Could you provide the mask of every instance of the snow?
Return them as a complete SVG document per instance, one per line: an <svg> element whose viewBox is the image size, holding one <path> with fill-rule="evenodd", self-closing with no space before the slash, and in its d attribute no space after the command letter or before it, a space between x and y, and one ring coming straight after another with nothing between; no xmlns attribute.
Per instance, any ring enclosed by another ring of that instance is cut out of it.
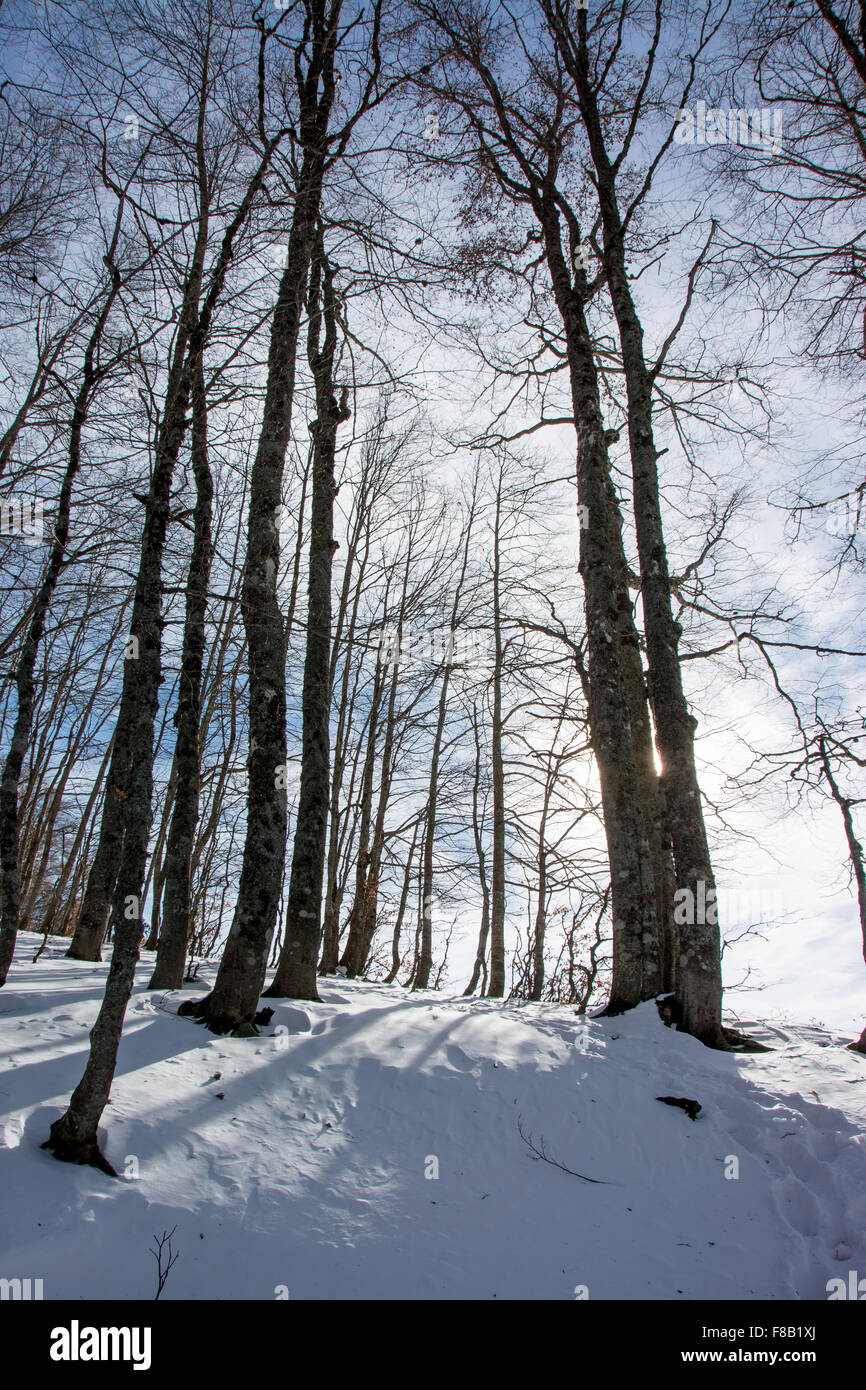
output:
<svg viewBox="0 0 866 1390"><path fill-rule="evenodd" d="M45 1299L154 1298L154 1237L173 1229L178 1257L162 1299L573 1299L586 1289L589 1299L826 1299L827 1281L866 1267L866 1059L843 1049L844 1038L819 1027L737 1025L775 1050L765 1054L718 1054L663 1026L652 1003L619 1018L581 1020L569 1008L461 998L346 980L321 982L322 1003L276 1002L272 1022L258 1040L218 1039L175 1012L180 999L204 993L202 982L170 994L145 992L153 957L143 952L103 1134L107 1154L124 1179L61 1164L39 1147L80 1076L108 967L65 960L66 942L53 941L36 965L31 963L38 937L23 933L8 984L0 993L0 1277L43 1277ZM533 1157L517 1126L553 1159L597 1181L591 1184ZM703 1108L696 1121L656 1096L696 1098ZM216 966L202 968L205 987Z"/></svg>

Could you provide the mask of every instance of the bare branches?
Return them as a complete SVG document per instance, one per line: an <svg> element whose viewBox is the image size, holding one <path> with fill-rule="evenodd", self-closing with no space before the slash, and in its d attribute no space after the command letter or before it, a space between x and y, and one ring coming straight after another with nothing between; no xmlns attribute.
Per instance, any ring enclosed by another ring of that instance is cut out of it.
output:
<svg viewBox="0 0 866 1390"><path fill-rule="evenodd" d="M532 1131L527 1132L523 1125L522 1115L517 1118L517 1128L521 1138L533 1157L583 1181L598 1185L613 1185L609 1181L589 1177L567 1166L551 1155L547 1150L546 1143L543 1136L536 1140Z"/></svg>
<svg viewBox="0 0 866 1390"><path fill-rule="evenodd" d="M157 1290L153 1301L159 1300L165 1286L169 1273L180 1256L180 1251L174 1251L172 1245L172 1239L177 1229L175 1225L170 1232L163 1232L161 1236L154 1235L155 1245L149 1249L157 1264Z"/></svg>

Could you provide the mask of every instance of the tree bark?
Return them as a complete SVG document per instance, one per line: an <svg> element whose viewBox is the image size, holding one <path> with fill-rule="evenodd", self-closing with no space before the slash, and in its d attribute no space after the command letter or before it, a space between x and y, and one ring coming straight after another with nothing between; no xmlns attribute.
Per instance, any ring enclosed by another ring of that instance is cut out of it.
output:
<svg viewBox="0 0 866 1390"><path fill-rule="evenodd" d="M345 625L346 632L342 674L338 699L338 712L330 795L330 819L327 861L322 957L319 969L321 974L334 974L339 963L340 911L342 900L340 880L341 826L343 815L340 805L355 696L349 692L359 608L363 591L363 583L370 552L369 510L366 503L368 493L366 471L359 484L354 526L351 530L347 546L346 564L331 654L331 684L333 689ZM365 539L356 574L351 609L349 599L361 534Z"/></svg>
<svg viewBox="0 0 866 1390"><path fill-rule="evenodd" d="M486 956L490 922L490 892L487 878L483 839L482 817L479 813L479 798L481 767L481 749L478 724L477 708L473 705L472 718L475 752L472 804L472 824L482 901L481 916L476 954L470 979L464 992L464 996L472 996L483 978L482 989L486 988L487 976Z"/></svg>
<svg viewBox="0 0 866 1390"><path fill-rule="evenodd" d="M393 933L391 949L391 967L385 979L386 984L393 983L397 977L400 967L400 945L402 930L409 893L418 833L421 822L417 820L415 824L412 839L407 853L400 899Z"/></svg>
<svg viewBox="0 0 866 1390"><path fill-rule="evenodd" d="M493 542L493 602L494 668L492 678L491 742L492 816L493 814L489 938L490 944L490 970L486 993L488 997L503 997L505 992L505 953L504 930L506 905L505 884L505 841L506 835L504 769L502 741L502 681L503 649L501 623L500 566L500 528L502 493L502 477L500 473L497 485Z"/></svg>
<svg viewBox="0 0 866 1390"><path fill-rule="evenodd" d="M339 404L335 395L334 372L337 332L332 270L325 253L322 229L319 225L312 268L308 354L315 383L317 417L312 423L313 465L306 653L302 697L302 757L298 808L283 946L275 978L266 995L314 1000L319 998L316 986L330 792L330 750L332 583L334 542L335 455L338 426L349 417L345 391Z"/></svg>
<svg viewBox="0 0 866 1390"><path fill-rule="evenodd" d="M580 572L584 581L587 629L591 742L599 770L606 840L611 871L611 893L614 934L614 971L608 1011L615 1013L653 996L658 986L658 930L655 878L637 765L624 669L622 631L630 606L627 590L623 594L623 576L627 571L622 546L617 504L610 478L593 347L582 303L586 274L578 275L573 288L563 253L558 213L550 195L540 200L538 209L554 293L564 326L578 444L577 473L579 500L586 507L587 523L580 532Z"/></svg>
<svg viewBox="0 0 866 1390"><path fill-rule="evenodd" d="M373 824L370 850L367 859L366 882L357 917L359 928L356 974L360 976L366 971L378 920L378 898L382 859L385 841L385 825L394 766L394 749L396 718L396 699L399 676L397 666L393 673L386 717L381 761L380 784L376 813Z"/></svg>
<svg viewBox="0 0 866 1390"><path fill-rule="evenodd" d="M161 633L162 559L170 512L171 481L185 428L191 382L200 362L216 305L222 292L237 235L248 216L275 148L275 142L267 142L260 162L224 235L205 299L200 308L203 266L208 237L208 204L203 166L203 143L208 69L205 61L198 129L199 153L199 219L189 279L186 286L167 403L147 505L131 627L140 641L135 675L125 672L116 738L127 740L125 814L112 906L114 945L104 999L91 1036L91 1047L85 1071L64 1115L52 1125L46 1145L62 1161L88 1163L112 1171L98 1149L97 1126L109 1097L127 1004L132 990L141 941L141 895L145 876L152 810L154 733L161 679Z"/></svg>
<svg viewBox="0 0 866 1390"><path fill-rule="evenodd" d="M125 202L120 198L112 239L105 258L110 274L110 285L85 350L81 382L73 410L67 463L59 498L52 548L35 601L28 631L15 674L18 703L9 751L4 765L0 793L0 868L2 875L0 942L0 987L5 983L16 946L20 909L18 788L25 757L31 738L35 700L35 672L36 662L53 596L66 560L72 491L81 463L82 433L99 373L96 356L112 307L121 287L121 276L114 259L120 234Z"/></svg>
<svg viewBox="0 0 866 1390"><path fill-rule="evenodd" d="M200 354L192 375L192 462L196 488L193 547L187 581L187 596L181 672L175 723L177 728L175 755L176 789L168 840L163 893L163 918L157 946L157 958L148 989L178 989L182 986L191 931L190 900L192 852L198 823L201 775L200 724L207 599L213 553L212 529L213 483L208 457L207 416L203 358Z"/></svg>
<svg viewBox="0 0 866 1390"><path fill-rule="evenodd" d="M360 820L355 878L355 892L349 920L349 933L340 962L350 978L355 978L363 969L362 951L365 898L368 890L374 777L377 738L379 730L379 712L384 689L385 669L377 658L368 724L365 757L361 788Z"/></svg>
<svg viewBox="0 0 866 1390"><path fill-rule="evenodd" d="M626 384L634 495L634 512L639 556L650 697L662 765L661 788L675 865L677 890L688 890L692 904L715 901L715 887L695 763L694 740L696 725L684 694L678 646L683 629L673 618L669 572L661 515L657 461L652 418L652 379L645 360L642 328L628 282L625 260L624 230L617 200L615 171L607 153L600 116L588 71L585 23L583 19L574 70L580 105L594 165L603 230L605 269L620 338ZM708 1046L727 1048L721 1022L722 994L720 933L715 913L694 912L695 921L680 933L677 990L678 1025Z"/></svg>
<svg viewBox="0 0 866 1390"><path fill-rule="evenodd" d="M492 139L486 125L483 99L477 115L470 84L455 97L447 69L441 87L434 78L422 80L458 105L478 139L478 155L486 178L492 174L506 198L532 207L540 228L555 301L563 324L578 445L577 468L578 496L589 523L581 528L579 569L584 583L590 693L589 712L592 745L599 771L611 879L616 968L608 1010L615 1012L651 997L658 978L659 938L655 878L631 726L620 636L629 594L623 595L621 574L625 571L616 500L611 483L594 346L584 308L593 293L584 270L572 273L563 253L561 217L567 218L574 257L579 247L578 221L556 181L563 147L570 137L563 114L568 105L560 67L544 74L555 94L555 113L543 135L526 121L525 112L506 98L488 62L488 49L472 19L467 21L458 7L430 7L429 17L446 37L449 51L478 77L497 126ZM580 11L576 19L585 36L586 16Z"/></svg>
<svg viewBox="0 0 866 1390"><path fill-rule="evenodd" d="M439 782L439 767L446 722L449 689L453 663L450 658L454 654L449 650L443 668L435 731L432 751L424 834L422 902L423 911L419 959L414 988L427 989L432 968L432 912L434 873L434 852ZM470 545L475 506L475 495L465 528L461 568L456 584L450 612L449 643L453 643L459 615L461 598L468 566Z"/></svg>
<svg viewBox="0 0 866 1390"><path fill-rule="evenodd" d="M827 739L822 735L819 739L818 744L821 766L832 797L841 812L853 877L856 884L863 958L866 962L866 861L862 845L857 836L852 813L852 806L856 803L844 795L833 773L827 749ZM866 1027L858 1040L849 1045L850 1050L866 1053Z"/></svg>
<svg viewBox="0 0 866 1390"><path fill-rule="evenodd" d="M242 605L249 660L249 739L247 825L239 890L232 924L213 990L201 1000L184 1003L179 1011L200 1018L212 1032L251 1036L257 1032L253 1021L262 989L282 892L287 831L286 768L286 695L283 622L277 595L279 560L279 514L285 456L290 434L296 370L297 345L318 215L324 162L323 130L304 156L293 215L286 268L282 277L272 325L262 429L252 472ZM331 51L330 81L333 98L333 55Z"/></svg>

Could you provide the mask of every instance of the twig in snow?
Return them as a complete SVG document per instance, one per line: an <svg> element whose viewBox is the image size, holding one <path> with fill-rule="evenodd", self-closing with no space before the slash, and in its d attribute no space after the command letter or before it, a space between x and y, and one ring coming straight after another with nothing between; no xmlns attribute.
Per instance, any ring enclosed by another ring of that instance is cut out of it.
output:
<svg viewBox="0 0 866 1390"><path fill-rule="evenodd" d="M164 1232L160 1238L154 1233L157 1248L151 1247L150 1252L157 1261L158 1271L158 1286L154 1301L158 1300L164 1288L169 1272L178 1259L180 1252L173 1252L171 1241L176 1229L176 1225L171 1232Z"/></svg>
<svg viewBox="0 0 866 1390"><path fill-rule="evenodd" d="M605 1185L614 1185L604 1180L592 1178L573 1170L553 1157L547 1152L543 1135L537 1144L532 1132L526 1133L523 1127L522 1116L518 1116L517 1128L521 1138L535 1157L569 1174L589 1183Z"/></svg>

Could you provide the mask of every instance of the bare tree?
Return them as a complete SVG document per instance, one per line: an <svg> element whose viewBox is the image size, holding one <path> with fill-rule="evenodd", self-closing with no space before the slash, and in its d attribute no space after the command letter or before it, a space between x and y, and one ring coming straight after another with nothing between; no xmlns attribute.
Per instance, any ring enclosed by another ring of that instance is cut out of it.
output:
<svg viewBox="0 0 866 1390"><path fill-rule="evenodd" d="M556 307L561 319L578 444L577 471L578 494L587 524L581 528L580 569L584 584L589 657L589 701L593 746L600 774L613 892L614 937L619 955L610 1008L625 1008L657 993L659 981L659 937L655 877L629 707L622 643L611 638L631 626L628 646L638 649L625 577L629 571L622 548L619 506L610 478L609 435L604 426L594 342L586 311L602 282L589 276L578 255L582 241L580 217L568 199L562 165L568 134L563 73L544 74L538 85L539 102L528 106L520 88L525 74L506 69L504 26L483 5L417 4L432 31L431 50L440 65L418 84L446 105L462 123L461 134L478 165L510 204L529 209L536 223Z"/></svg>
<svg viewBox="0 0 866 1390"><path fill-rule="evenodd" d="M126 194L120 194L112 235L104 257L110 276L84 354L80 385L76 396L70 428L68 460L59 497L51 551L33 607L26 639L16 670L18 710L4 769L0 797L0 855L2 862L2 928L0 932L0 985L5 983L14 952L20 911L18 844L18 785L33 726L36 662L53 596L67 559L73 487L81 466L82 435L93 394L107 367L97 356L121 283L121 272L115 261L123 220Z"/></svg>
<svg viewBox="0 0 866 1390"><path fill-rule="evenodd" d="M293 49L302 161L297 175L286 265L272 319L267 384L261 430L251 482L242 605L249 655L249 789L243 866L233 921L213 991L202 1000L181 1005L183 1012L201 1019L212 1031L251 1035L256 1032L253 1020L264 981L270 945L276 927L284 870L287 822L285 771L287 765L285 668L283 658L283 621L277 598L279 559L279 512L284 463L291 428L298 340L326 172L343 154L356 124L378 96L382 0L376 0L369 26L369 67L362 77L355 110L335 132L330 130L336 95L335 58L352 24L341 29L341 0L304 0L304 31Z"/></svg>
<svg viewBox="0 0 866 1390"><path fill-rule="evenodd" d="M112 1084L125 1011L132 989L141 940L141 893L145 875L152 808L154 727L161 679L161 569L170 509L171 482L185 428L190 389L225 282L236 239L258 195L276 143L265 136L257 165L223 234L203 300L201 296L209 234L209 191L200 185L194 244L170 370L165 412L157 443L156 462L148 495L132 619L132 637L137 644L135 660L126 663L109 780L109 801L113 792L122 809L103 821L99 845L84 904L89 910L85 926L98 947L106 916L105 904L110 901L114 928L114 945L104 998L91 1035L91 1048L86 1068L64 1114L52 1124L46 1146L61 1160L112 1169L98 1147L97 1128ZM201 150L205 128L204 116L210 95L208 42L200 54L196 150Z"/></svg>
<svg viewBox="0 0 866 1390"><path fill-rule="evenodd" d="M317 999L316 979L321 931L321 912L330 790L330 756L332 588L334 541L335 452L338 426L349 417L348 388L344 388L338 402L334 377L337 342L337 328L333 270L325 252L323 230L319 222L311 272L308 356L315 383L316 417L311 426L313 461L306 652L303 691L302 765L296 829L283 944L277 972L267 995Z"/></svg>
<svg viewBox="0 0 866 1390"><path fill-rule="evenodd" d="M202 353L193 366L191 386L192 418L192 459L196 485L193 547L188 576L184 644L176 718L177 738L175 753L176 789L168 841L165 871L163 922L157 945L157 962L148 988L180 988L183 980L188 942L191 934L191 880L192 858L199 811L201 772L200 726L201 722L201 696L208 589L213 553L212 530L213 481L208 458L206 389Z"/></svg>
<svg viewBox="0 0 866 1390"><path fill-rule="evenodd" d="M643 614L647 650L649 694L663 771L660 790L674 857L677 891L689 892L693 902L715 899L715 888L695 763L694 742L696 723L685 697L678 646L682 630L672 614L670 577L661 512L658 466L653 424L653 386L671 337L654 363L647 362L643 330L629 282L626 235L629 226L651 186L653 172L673 138L672 126L636 193L630 196L625 213L621 212L619 190L631 141L640 128L663 22L663 5L656 4L653 32L624 140L612 157L605 133L605 88L614 88L615 63L607 60L617 27L627 23L627 8L600 31L605 45L590 58L587 11L580 11L575 28L565 23L561 7L542 0L563 65L573 80L591 155L603 236L603 266L618 329L625 378ZM676 988L679 1025L709 1046L726 1047L721 1018L722 994L720 937L715 914L695 913L694 925L680 935ZM681 104L688 98L696 60L692 57ZM711 25L700 35L699 54L714 32ZM622 99L618 90L608 98L621 111Z"/></svg>

